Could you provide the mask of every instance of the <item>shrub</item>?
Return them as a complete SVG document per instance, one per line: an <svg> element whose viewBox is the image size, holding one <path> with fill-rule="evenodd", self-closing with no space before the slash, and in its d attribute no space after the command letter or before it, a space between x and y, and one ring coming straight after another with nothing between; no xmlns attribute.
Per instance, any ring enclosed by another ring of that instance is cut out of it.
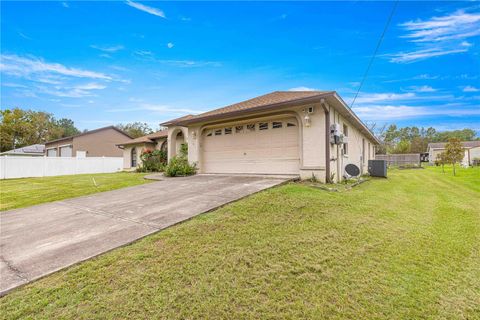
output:
<svg viewBox="0 0 480 320"><path fill-rule="evenodd" d="M165 151L161 150L153 150L147 149L142 152L140 158L143 164L136 170L139 172L158 172L163 171L167 161L167 155Z"/></svg>
<svg viewBox="0 0 480 320"><path fill-rule="evenodd" d="M189 164L188 159L188 144L182 144L179 155L172 158L165 167L164 172L165 176L173 177L178 176L186 176L195 174L197 170L196 164Z"/></svg>

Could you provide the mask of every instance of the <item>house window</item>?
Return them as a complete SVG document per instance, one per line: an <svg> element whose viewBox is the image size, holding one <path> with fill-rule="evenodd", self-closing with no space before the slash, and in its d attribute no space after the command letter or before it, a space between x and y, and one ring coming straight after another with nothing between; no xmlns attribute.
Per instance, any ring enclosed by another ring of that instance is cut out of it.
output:
<svg viewBox="0 0 480 320"><path fill-rule="evenodd" d="M251 132L255 131L255 124L247 124L247 132Z"/></svg>
<svg viewBox="0 0 480 320"><path fill-rule="evenodd" d="M136 147L133 147L131 151L131 167L136 167L137 165L137 152Z"/></svg>
<svg viewBox="0 0 480 320"><path fill-rule="evenodd" d="M272 122L272 129L282 128L282 122Z"/></svg>
<svg viewBox="0 0 480 320"><path fill-rule="evenodd" d="M227 135L232 134L232 127L228 127L224 129L224 134Z"/></svg>
<svg viewBox="0 0 480 320"><path fill-rule="evenodd" d="M47 149L47 156L50 157L56 157L57 155L57 149L55 148L50 148L52 149Z"/></svg>
<svg viewBox="0 0 480 320"><path fill-rule="evenodd" d="M259 130L267 130L268 128L268 123L266 122L262 122L260 123L259 124Z"/></svg>
<svg viewBox="0 0 480 320"><path fill-rule="evenodd" d="M235 132L238 133L242 133L243 131L244 126L236 126L235 128Z"/></svg>
<svg viewBox="0 0 480 320"><path fill-rule="evenodd" d="M343 146L343 153L344 155L348 155L348 143L344 143ZM348 126L344 124L343 125L343 133L345 137L348 137Z"/></svg>
<svg viewBox="0 0 480 320"><path fill-rule="evenodd" d="M215 136L218 136L222 134L222 129L218 129L214 131Z"/></svg>
<svg viewBox="0 0 480 320"><path fill-rule="evenodd" d="M287 125L287 127L294 127L297 126L293 123L288 122Z"/></svg>

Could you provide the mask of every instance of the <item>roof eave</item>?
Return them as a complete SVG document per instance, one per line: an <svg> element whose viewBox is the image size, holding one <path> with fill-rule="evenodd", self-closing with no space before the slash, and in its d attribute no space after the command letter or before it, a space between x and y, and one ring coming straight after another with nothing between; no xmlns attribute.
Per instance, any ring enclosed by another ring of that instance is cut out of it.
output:
<svg viewBox="0 0 480 320"><path fill-rule="evenodd" d="M187 120L175 122L169 122L161 125L169 126L173 124L179 126L186 126L197 123L207 122L226 119L244 115L251 114L272 109L291 106L298 105L311 102L318 102L318 99L327 97L332 95L336 92L332 91L313 96L304 98L297 99L265 105L247 109L233 111L221 114L216 114L209 116L199 118L195 118Z"/></svg>

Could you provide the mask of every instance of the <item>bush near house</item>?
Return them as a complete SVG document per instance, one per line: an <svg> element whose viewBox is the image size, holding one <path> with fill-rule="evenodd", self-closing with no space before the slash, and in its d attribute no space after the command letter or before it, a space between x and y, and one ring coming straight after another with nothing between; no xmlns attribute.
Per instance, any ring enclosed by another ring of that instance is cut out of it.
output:
<svg viewBox="0 0 480 320"><path fill-rule="evenodd" d="M188 144L182 144L179 156L172 157L165 168L164 172L165 176L171 177L180 176L186 176L195 174L197 170L196 164L190 164L188 161Z"/></svg>
<svg viewBox="0 0 480 320"><path fill-rule="evenodd" d="M167 162L167 153L162 150L153 150L147 149L142 151L140 158L142 162L141 167L136 171L143 172L159 172L164 171L165 166Z"/></svg>

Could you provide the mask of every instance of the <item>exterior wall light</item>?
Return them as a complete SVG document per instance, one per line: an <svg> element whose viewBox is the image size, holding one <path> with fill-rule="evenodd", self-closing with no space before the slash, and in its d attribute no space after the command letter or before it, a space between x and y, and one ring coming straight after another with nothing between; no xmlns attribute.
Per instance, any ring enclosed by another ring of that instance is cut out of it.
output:
<svg viewBox="0 0 480 320"><path fill-rule="evenodd" d="M306 113L304 118L305 126L306 127L310 127L311 125L311 121L310 117L308 113Z"/></svg>

